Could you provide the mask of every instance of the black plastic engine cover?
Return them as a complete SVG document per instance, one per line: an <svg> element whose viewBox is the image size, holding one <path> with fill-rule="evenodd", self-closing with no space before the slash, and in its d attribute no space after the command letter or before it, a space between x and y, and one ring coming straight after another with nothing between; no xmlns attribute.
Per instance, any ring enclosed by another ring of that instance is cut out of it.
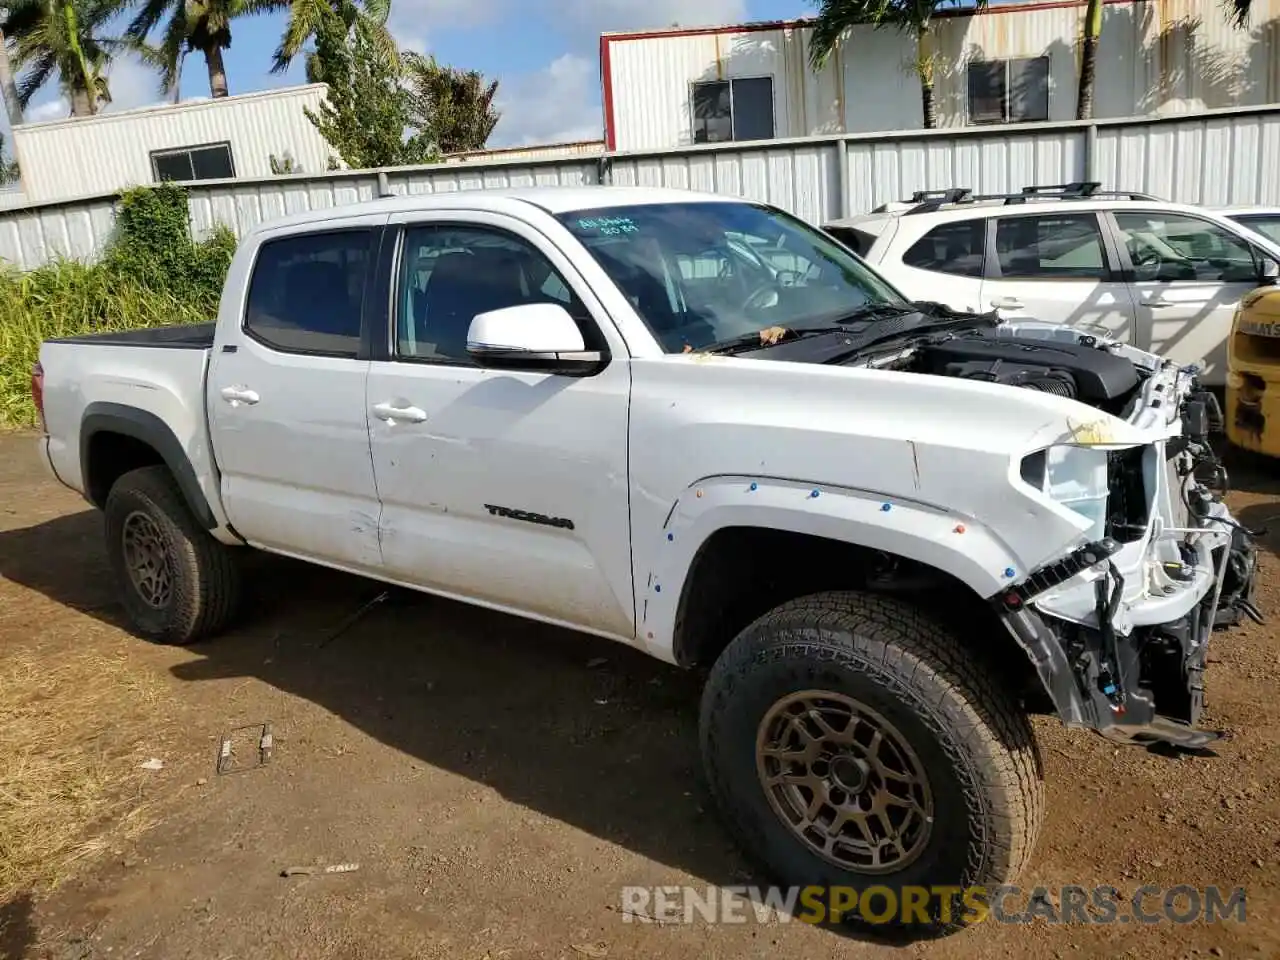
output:
<svg viewBox="0 0 1280 960"><path fill-rule="evenodd" d="M1129 360L1093 347L1034 339L998 338L981 334L967 334L921 345L916 356L928 373L977 378L1034 387L1027 379L1028 368L1041 368L1046 374L1057 375L1068 372L1074 380L1076 398L1087 403L1108 403L1122 399L1137 386L1140 377L1136 368Z"/></svg>

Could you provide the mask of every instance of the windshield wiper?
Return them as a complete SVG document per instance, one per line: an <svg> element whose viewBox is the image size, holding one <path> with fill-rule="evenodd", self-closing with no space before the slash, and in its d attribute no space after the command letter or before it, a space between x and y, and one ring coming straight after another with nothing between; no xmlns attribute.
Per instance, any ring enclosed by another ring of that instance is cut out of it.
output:
<svg viewBox="0 0 1280 960"><path fill-rule="evenodd" d="M693 352L723 354L727 355L789 343L812 336L842 334L852 337L848 347L855 352L877 343L903 336L918 330L934 330L975 321L975 315L956 313L951 311L934 313L934 304L898 303L870 303L828 321L826 325L794 328L788 328L785 335L772 342L762 341L759 330L738 335L698 348ZM867 321L867 326L857 333L851 332L847 327Z"/></svg>
<svg viewBox="0 0 1280 960"><path fill-rule="evenodd" d="M788 343L811 336L829 334L849 334L848 330L841 326L822 326L820 327L804 327L797 329L788 328L783 336L774 341L766 341L761 339L760 331L755 331L728 338L697 348L693 352L697 353L732 354L754 349L762 349Z"/></svg>
<svg viewBox="0 0 1280 960"><path fill-rule="evenodd" d="M877 320L917 314L923 312L920 308L911 304L879 303L871 303L858 308L852 312L840 315L834 322L841 324L848 324L866 320Z"/></svg>

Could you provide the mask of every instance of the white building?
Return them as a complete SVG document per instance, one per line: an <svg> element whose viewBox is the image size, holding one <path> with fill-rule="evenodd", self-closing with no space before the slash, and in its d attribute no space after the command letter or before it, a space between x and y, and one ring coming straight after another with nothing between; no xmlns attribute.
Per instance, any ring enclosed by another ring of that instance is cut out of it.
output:
<svg viewBox="0 0 1280 960"><path fill-rule="evenodd" d="M317 174L326 170L329 156L335 152L305 115L302 108L317 109L328 89L321 83L213 99L198 100L16 126L12 134L14 154L19 163L24 203L31 203L100 195L162 180L196 180L272 176L271 158L292 159L295 171Z"/></svg>
<svg viewBox="0 0 1280 960"><path fill-rule="evenodd" d="M856 27L820 73L808 68L809 20L603 35L600 48L606 142L611 150L647 150L710 142L920 128L923 124L915 38L891 28ZM1254 0L1250 29L1230 28L1218 0L1106 0L1097 64L1094 117L1101 119L1280 102L1280 0ZM939 126L1069 120L1075 117L1079 50L1086 5L1070 0L943 12L936 22L935 99Z"/></svg>

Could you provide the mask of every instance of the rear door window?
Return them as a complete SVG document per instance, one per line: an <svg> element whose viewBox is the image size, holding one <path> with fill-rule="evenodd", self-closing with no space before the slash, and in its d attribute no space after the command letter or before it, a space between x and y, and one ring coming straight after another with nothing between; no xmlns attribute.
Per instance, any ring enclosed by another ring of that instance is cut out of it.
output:
<svg viewBox="0 0 1280 960"><path fill-rule="evenodd" d="M997 218L996 223L996 246L1001 279L1108 279L1109 275L1102 236L1096 214L1092 213L1048 214Z"/></svg>
<svg viewBox="0 0 1280 960"><path fill-rule="evenodd" d="M266 241L260 246L249 285L244 326L247 334L267 346L285 352L355 358L360 345L362 305L370 260L373 231L367 228L300 234Z"/></svg>

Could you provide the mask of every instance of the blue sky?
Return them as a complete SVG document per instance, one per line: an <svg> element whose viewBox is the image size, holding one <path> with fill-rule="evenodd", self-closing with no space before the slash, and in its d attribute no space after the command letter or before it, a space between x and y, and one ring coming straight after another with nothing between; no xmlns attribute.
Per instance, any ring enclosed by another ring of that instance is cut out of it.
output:
<svg viewBox="0 0 1280 960"><path fill-rule="evenodd" d="M814 13L812 0L393 0L390 27L403 48L428 52L449 65L477 69L500 80L498 99L503 116L489 146L599 138L601 130L598 36L603 31L790 18ZM238 20L233 27L233 46L224 55L232 94L305 82L300 58L283 76L269 73L271 57L283 28L283 14ZM134 60L123 60L112 66L110 83L115 109L125 109L159 101L156 76ZM187 56L180 90L184 98L209 96L207 73L202 55ZM55 83L34 98L27 119L35 121L68 115Z"/></svg>

